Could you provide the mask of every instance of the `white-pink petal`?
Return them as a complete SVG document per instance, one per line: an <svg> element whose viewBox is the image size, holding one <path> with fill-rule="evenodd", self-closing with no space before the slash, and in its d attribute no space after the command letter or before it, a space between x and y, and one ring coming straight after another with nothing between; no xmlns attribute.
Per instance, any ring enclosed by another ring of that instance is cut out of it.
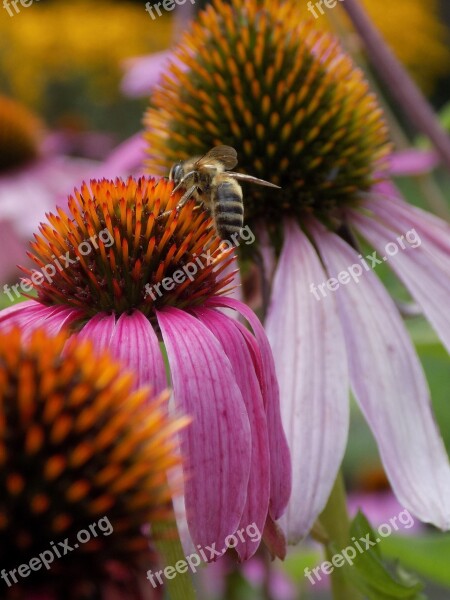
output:
<svg viewBox="0 0 450 600"><path fill-rule="evenodd" d="M422 368L403 323L393 302L384 287L372 271L365 271L357 284L353 279L342 285L334 293L337 301L347 345L351 382L354 393L376 439L382 460L394 492L401 503L424 522L430 522L443 529L450 528L450 468L445 448L434 420L428 391ZM357 253L345 242L335 235L316 228L314 238L330 276L336 277L353 265L361 265Z"/></svg>
<svg viewBox="0 0 450 600"><path fill-rule="evenodd" d="M353 212L350 217L353 224L374 248L376 248L381 257L385 257L389 265L408 289L413 297L421 307L424 313L450 352L450 313L448 306L450 295L450 268L449 259L445 260L445 252L436 245L430 236L418 241L422 242L415 248L405 243L405 249L401 249L396 239L400 233L404 233L398 228L396 219L401 219L393 213L390 218L387 212L383 213L384 218L389 220L387 225L378 220L359 213ZM395 255L391 256L385 251L390 243L396 244L399 249Z"/></svg>
<svg viewBox="0 0 450 600"><path fill-rule="evenodd" d="M273 352L280 386L282 418L291 452L293 467L293 492L286 514L281 521L289 542L295 543L308 533L319 514L325 506L344 455L348 433L349 409L347 366L344 341L333 297L319 301L310 290L311 284L317 285L326 280L327 276L311 243L294 222L288 222L285 228L285 240L274 280L271 304L266 323L266 328Z"/></svg>

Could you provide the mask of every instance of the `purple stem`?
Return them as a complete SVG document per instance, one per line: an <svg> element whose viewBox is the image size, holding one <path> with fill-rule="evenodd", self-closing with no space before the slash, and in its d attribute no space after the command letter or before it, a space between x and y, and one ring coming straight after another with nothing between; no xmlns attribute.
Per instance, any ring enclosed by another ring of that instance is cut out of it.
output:
<svg viewBox="0 0 450 600"><path fill-rule="evenodd" d="M414 125L431 140L440 155L443 162L450 168L450 139L439 123L432 108L412 79L391 51L378 31L373 25L359 0L344 0L343 5L365 45L368 55L380 78L386 83L392 95L404 110L412 124Z"/></svg>

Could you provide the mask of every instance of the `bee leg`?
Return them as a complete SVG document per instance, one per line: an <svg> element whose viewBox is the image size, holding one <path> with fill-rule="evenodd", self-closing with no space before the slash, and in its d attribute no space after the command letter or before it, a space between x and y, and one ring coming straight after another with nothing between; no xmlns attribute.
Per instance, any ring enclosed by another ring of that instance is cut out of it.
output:
<svg viewBox="0 0 450 600"><path fill-rule="evenodd" d="M180 210L186 203L189 199L194 191L196 190L197 186L198 185L194 185L185 192L176 206L176 210ZM157 221L158 220L165 216L169 215L172 211L169 210L162 213L157 217Z"/></svg>

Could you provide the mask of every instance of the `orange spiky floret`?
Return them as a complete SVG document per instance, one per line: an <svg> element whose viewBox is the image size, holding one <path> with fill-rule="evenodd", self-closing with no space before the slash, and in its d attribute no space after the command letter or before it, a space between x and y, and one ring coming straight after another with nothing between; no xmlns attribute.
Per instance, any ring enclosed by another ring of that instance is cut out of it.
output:
<svg viewBox="0 0 450 600"><path fill-rule="evenodd" d="M68 214L59 208L57 214L48 214L48 223L40 226L40 235L36 235L29 255L39 269L52 264L56 271L51 282L43 278L36 286L39 301L47 305L66 305L82 310L88 318L102 311L112 311L118 315L136 308L152 320L156 308L168 305L180 308L200 304L212 295L223 293L232 279L232 274L222 275L223 271L233 260L230 249L223 249L208 212L198 209L193 199L177 210L182 190L172 193L174 184L164 179L144 178L137 180L130 177L127 181L91 181L89 186L85 184L70 197ZM189 263L195 263L197 258L203 264L192 277L160 295L150 295L146 289L147 284L153 288ZM213 258L209 261L199 258L206 247ZM33 271L22 269L30 278ZM67 254L71 262L61 258Z"/></svg>
<svg viewBox="0 0 450 600"><path fill-rule="evenodd" d="M0 172L5 171L23 166L39 156L39 144L44 127L40 120L24 106L5 96L0 96Z"/></svg>
<svg viewBox="0 0 450 600"><path fill-rule="evenodd" d="M175 51L177 62L170 65L152 96L152 104L145 118L149 148L148 170L163 174L174 161L205 152L214 145L225 144L235 147L238 152L240 171L280 184L282 191L275 191L248 185L244 194L246 221L250 226L261 218L271 225L280 221L285 213L301 219L312 212L326 222L342 207L357 202L359 192L372 186L390 147L387 141L387 129L375 97L371 92L361 70L357 68L332 36L316 29L313 20L304 20L297 2L292 0L277 3L270 0L233 0L229 3L216 0L200 14Z"/></svg>
<svg viewBox="0 0 450 600"><path fill-rule="evenodd" d="M50 543L69 539L72 547L82 529L93 532L90 527L106 516L113 530L105 537L97 526L98 535L52 564L50 571L43 568L11 589L21 598L18 590L45 588L69 596L78 582L88 585L101 583L107 577L107 564L112 560L131 570L152 559L148 538L143 532L143 526L168 519L167 504L171 497L166 478L167 469L179 464L175 441L176 433L187 424L185 419L169 419L165 406L168 392L150 401L148 389L132 392L133 376L120 373L120 365L112 361L108 354L94 355L90 343L67 338L64 332L53 338L41 330L35 331L28 341L18 328L0 334L0 565L8 572L51 548Z"/></svg>

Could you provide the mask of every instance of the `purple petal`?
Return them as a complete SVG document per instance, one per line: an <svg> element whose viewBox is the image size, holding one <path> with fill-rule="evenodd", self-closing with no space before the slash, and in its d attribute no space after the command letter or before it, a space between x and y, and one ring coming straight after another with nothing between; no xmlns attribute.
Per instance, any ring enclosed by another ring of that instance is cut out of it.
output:
<svg viewBox="0 0 450 600"><path fill-rule="evenodd" d="M148 96L160 80L162 74L166 72L169 64L173 63L177 64L180 68L186 68L183 63L175 58L171 50L166 50L146 56L137 57L124 61L125 73L121 86L122 90L127 96L133 97Z"/></svg>
<svg viewBox="0 0 450 600"><path fill-rule="evenodd" d="M125 177L136 173L142 173L144 169L144 163L146 155L146 143L140 132L125 141L121 144L110 154L102 165L93 173L92 177L100 178L104 177L114 179L119 176Z"/></svg>
<svg viewBox="0 0 450 600"><path fill-rule="evenodd" d="M411 176L425 174L433 170L439 163L439 158L435 151L427 150L407 149L403 151L397 152L391 155L389 160L390 164L389 170L391 175L396 176Z"/></svg>
<svg viewBox="0 0 450 600"><path fill-rule="evenodd" d="M30 300L13 306L0 312L0 329L10 328L12 326L19 326L28 334L40 327L44 327L50 335L57 335L63 328L83 317L82 311L63 306L45 306L34 300Z"/></svg>
<svg viewBox="0 0 450 600"><path fill-rule="evenodd" d="M146 385L151 385L153 391L158 394L168 387L165 367L157 335L148 319L140 311L134 311L133 315L122 314L118 320L110 342L113 356L137 373L137 388Z"/></svg>
<svg viewBox="0 0 450 600"><path fill-rule="evenodd" d="M420 232L427 232L422 240L418 234L412 238L414 247L410 245L403 239L405 250L401 248L398 238L407 234L407 230L402 230L401 224L407 225L411 222L408 217L397 212L394 205L391 212L381 208L381 203L372 204L373 210L386 221L387 225L377 220L355 212L351 214L351 219L354 225L388 263L391 268L408 289L421 308L450 352L450 312L448 308L448 300L450 296L450 254L445 251L445 234L426 225L420 226L416 224ZM388 244L394 244L398 249L397 254L389 257L386 249Z"/></svg>
<svg viewBox="0 0 450 600"><path fill-rule="evenodd" d="M270 459L268 437L268 428L262 395L252 358L247 344L234 320L214 310L208 309L198 309L194 311L201 322L205 324L218 340L230 361L247 409L251 431L252 449L250 473L247 500L239 528L247 529L248 525L255 525L259 532L263 532L268 512L270 489ZM235 546L241 560L248 560L258 549L260 541L253 541L247 536Z"/></svg>
<svg viewBox="0 0 450 600"><path fill-rule="evenodd" d="M231 308L237 311L247 319L254 332L256 340L248 333L246 337L250 349L254 356L255 364L260 360L263 368L257 370L263 395L269 429L269 439L271 474L271 490L269 511L274 520L278 519L284 512L291 494L292 484L292 471L290 453L281 421L280 406L280 396L273 355L265 331L256 315L246 306L237 300L226 297L216 297L205 303L210 306Z"/></svg>
<svg viewBox="0 0 450 600"><path fill-rule="evenodd" d="M292 222L285 227L285 241L275 276L270 310L268 315L266 327L274 354L281 389L282 415L290 446L293 463L293 489L292 498L282 524L290 542L296 542L306 535L326 504L344 455L348 433L349 411L349 390L345 344L333 298L317 299L311 291L310 285L324 282L327 277L315 250L303 232Z"/></svg>
<svg viewBox="0 0 450 600"><path fill-rule="evenodd" d="M173 385L175 402L179 411L193 417L192 424L180 433L182 452L185 458L187 475L185 486L186 509L189 528L194 543L204 546L216 543L216 550L222 554L225 550L225 539L238 528L246 502L250 470L251 450L250 427L246 408L231 365L220 344L206 326L193 316L174 308L167 308L156 313L167 350Z"/></svg>
<svg viewBox="0 0 450 600"><path fill-rule="evenodd" d="M358 283L353 280L341 285L335 293L346 340L352 386L356 397L377 441L381 457L394 492L401 503L422 520L446 529L450 526L450 470L446 452L434 420L427 387L421 366L402 321L391 298L376 276L370 271L364 271ZM356 252L336 235L316 229L314 237L330 275L336 277L338 273L347 272L350 266L361 265Z"/></svg>

